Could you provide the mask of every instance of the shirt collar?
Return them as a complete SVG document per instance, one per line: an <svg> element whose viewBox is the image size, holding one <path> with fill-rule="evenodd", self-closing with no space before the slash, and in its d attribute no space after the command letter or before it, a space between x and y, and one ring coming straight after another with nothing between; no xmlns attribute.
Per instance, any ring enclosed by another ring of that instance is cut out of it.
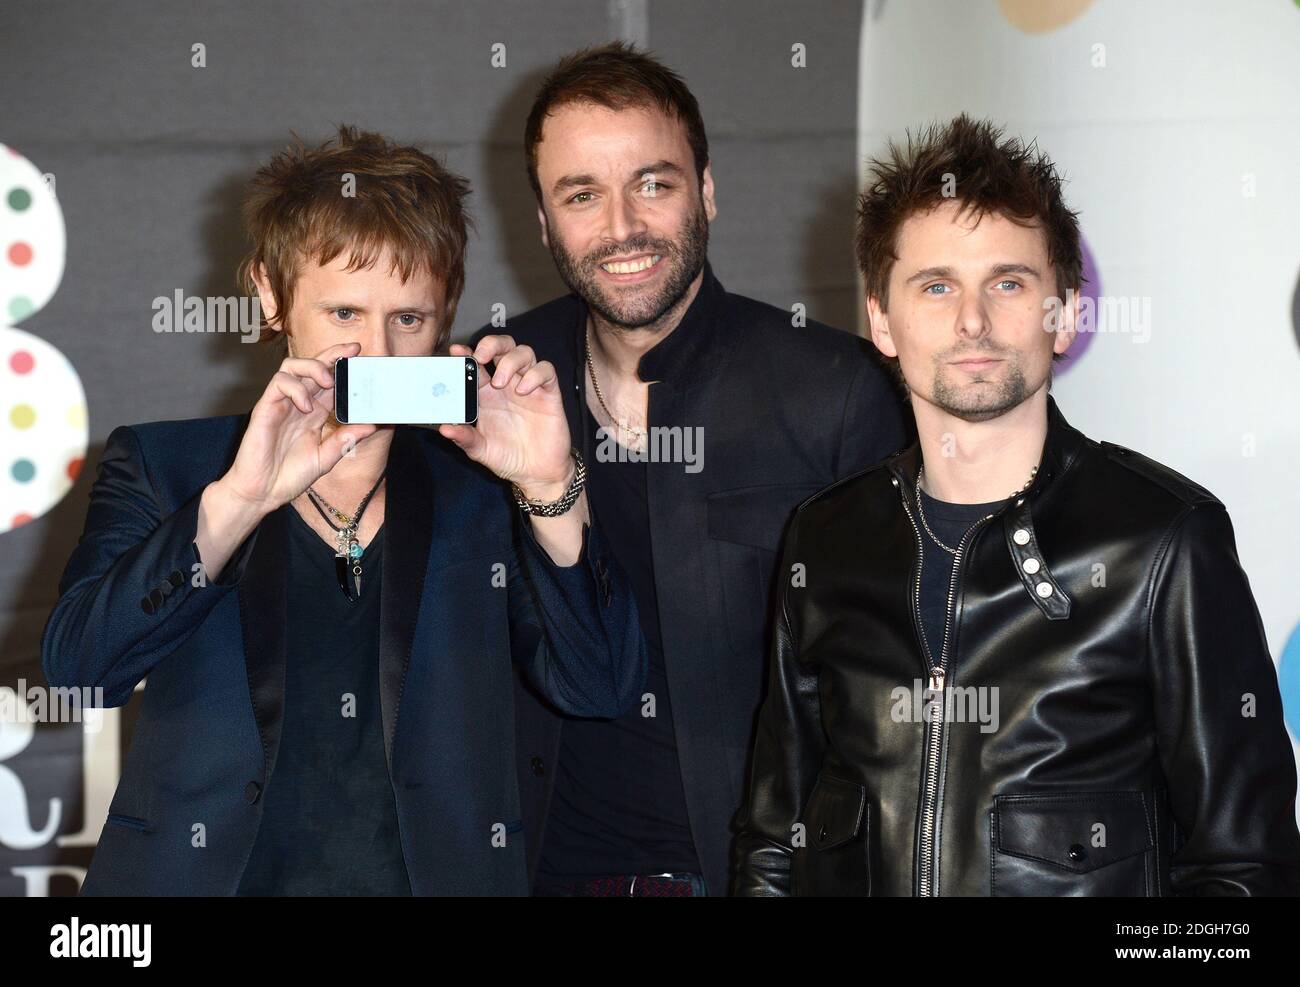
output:
<svg viewBox="0 0 1300 987"><path fill-rule="evenodd" d="M1050 484L1070 468L1085 440L1083 434L1071 426L1060 411L1051 394L1046 397L1048 426L1038 471L1028 489L1017 498L1016 506L1024 500L1035 501ZM887 461L889 469L915 498L915 481L921 462L919 439Z"/></svg>
<svg viewBox="0 0 1300 987"><path fill-rule="evenodd" d="M733 330L726 306L726 291L714 274L707 258L704 263L700 288L675 329L641 357L638 367L638 376L642 381L653 382L667 381L676 386L690 385L707 379L716 372L719 353L725 350ZM578 315L575 340L575 357L578 364L585 367L586 331L589 310L586 302L579 297Z"/></svg>

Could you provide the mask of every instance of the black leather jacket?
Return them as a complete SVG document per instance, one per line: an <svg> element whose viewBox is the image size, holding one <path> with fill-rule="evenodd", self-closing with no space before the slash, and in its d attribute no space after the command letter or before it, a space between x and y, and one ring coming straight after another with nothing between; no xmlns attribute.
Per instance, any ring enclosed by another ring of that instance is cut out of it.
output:
<svg viewBox="0 0 1300 987"><path fill-rule="evenodd" d="M733 892L746 895L1121 895L1297 893L1300 846L1295 820L1296 775L1274 668L1225 507L1205 489L1138 453L1088 438L1069 426L1049 396L1048 433L1039 471L1030 489L968 532L956 556L942 655L930 655L921 635L915 481L920 461L916 445L819 493L799 507L786 534L768 696L760 713L748 803L738 817ZM997 708L997 728L989 731L974 712ZM930 702L913 701L917 684Z"/></svg>

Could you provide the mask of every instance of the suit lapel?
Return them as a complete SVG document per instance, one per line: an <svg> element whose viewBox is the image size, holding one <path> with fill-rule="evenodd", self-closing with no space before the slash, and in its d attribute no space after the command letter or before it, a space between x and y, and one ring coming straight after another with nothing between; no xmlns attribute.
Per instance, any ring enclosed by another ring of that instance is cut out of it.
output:
<svg viewBox="0 0 1300 987"><path fill-rule="evenodd" d="M253 550L237 590L247 673L254 714L264 748L264 775L261 783L265 787L272 773L279 745L283 715L285 676L285 615L286 611L285 560L287 549L286 517L283 508L266 516L259 525Z"/></svg>

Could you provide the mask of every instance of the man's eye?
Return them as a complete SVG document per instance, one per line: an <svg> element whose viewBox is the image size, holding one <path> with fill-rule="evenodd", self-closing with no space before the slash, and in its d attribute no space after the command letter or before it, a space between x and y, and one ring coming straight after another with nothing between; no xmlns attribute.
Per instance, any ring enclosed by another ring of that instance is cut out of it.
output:
<svg viewBox="0 0 1300 987"><path fill-rule="evenodd" d="M1020 283L1013 280L1004 280L998 283L998 287L1010 286L1010 291L1020 287Z"/></svg>
<svg viewBox="0 0 1300 987"><path fill-rule="evenodd" d="M570 198L569 203L580 203L588 200L583 198L585 196L591 197L592 193L588 191L582 191Z"/></svg>
<svg viewBox="0 0 1300 987"><path fill-rule="evenodd" d="M642 187L642 191L652 198L661 191L667 191L671 186L658 180L648 180Z"/></svg>
<svg viewBox="0 0 1300 987"><path fill-rule="evenodd" d="M947 286L941 283L938 283L927 286L923 291L923 293L928 293L936 295L946 293ZM933 291L936 289L945 289L945 291Z"/></svg>
<svg viewBox="0 0 1300 987"><path fill-rule="evenodd" d="M397 316L400 325L406 328L411 328L416 326L420 323L421 319L419 315L408 313Z"/></svg>
<svg viewBox="0 0 1300 987"><path fill-rule="evenodd" d="M349 321L354 314L354 310L346 308L340 308L335 310L336 317L343 321Z"/></svg>

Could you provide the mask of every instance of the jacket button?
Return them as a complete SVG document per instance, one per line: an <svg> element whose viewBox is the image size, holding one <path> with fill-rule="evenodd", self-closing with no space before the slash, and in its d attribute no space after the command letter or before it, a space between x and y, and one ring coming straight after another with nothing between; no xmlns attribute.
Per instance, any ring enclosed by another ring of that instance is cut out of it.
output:
<svg viewBox="0 0 1300 987"><path fill-rule="evenodd" d="M534 775L539 776L543 776L545 773L544 761L539 757L533 757L530 762L530 767Z"/></svg>
<svg viewBox="0 0 1300 987"><path fill-rule="evenodd" d="M1012 536L1014 543L1018 545L1026 545L1030 540L1030 535L1027 529L1021 528L1015 531Z"/></svg>
<svg viewBox="0 0 1300 987"><path fill-rule="evenodd" d="M1053 588L1050 583L1045 581L1037 584L1035 588L1037 595L1044 599L1050 597L1053 593Z"/></svg>
<svg viewBox="0 0 1300 987"><path fill-rule="evenodd" d="M1037 573L1040 567L1039 561L1036 558L1030 557L1023 560L1022 567L1025 572L1031 575Z"/></svg>
<svg viewBox="0 0 1300 987"><path fill-rule="evenodd" d="M251 805L256 803L259 799L262 791L260 784L254 781L250 781L246 786L245 793L245 799L247 803Z"/></svg>
<svg viewBox="0 0 1300 987"><path fill-rule="evenodd" d="M143 597L140 602L140 608L147 614L152 614L157 610L150 597Z"/></svg>
<svg viewBox="0 0 1300 987"><path fill-rule="evenodd" d="M161 589L155 588L149 593L149 598L155 609L156 609L163 603L165 596Z"/></svg>
<svg viewBox="0 0 1300 987"><path fill-rule="evenodd" d="M184 581L184 575L179 569L175 569L168 577L171 585L174 587L180 587Z"/></svg>
<svg viewBox="0 0 1300 987"><path fill-rule="evenodd" d="M1080 844L1074 844L1069 847L1068 854L1070 860L1076 862L1082 862L1088 857L1085 848Z"/></svg>

